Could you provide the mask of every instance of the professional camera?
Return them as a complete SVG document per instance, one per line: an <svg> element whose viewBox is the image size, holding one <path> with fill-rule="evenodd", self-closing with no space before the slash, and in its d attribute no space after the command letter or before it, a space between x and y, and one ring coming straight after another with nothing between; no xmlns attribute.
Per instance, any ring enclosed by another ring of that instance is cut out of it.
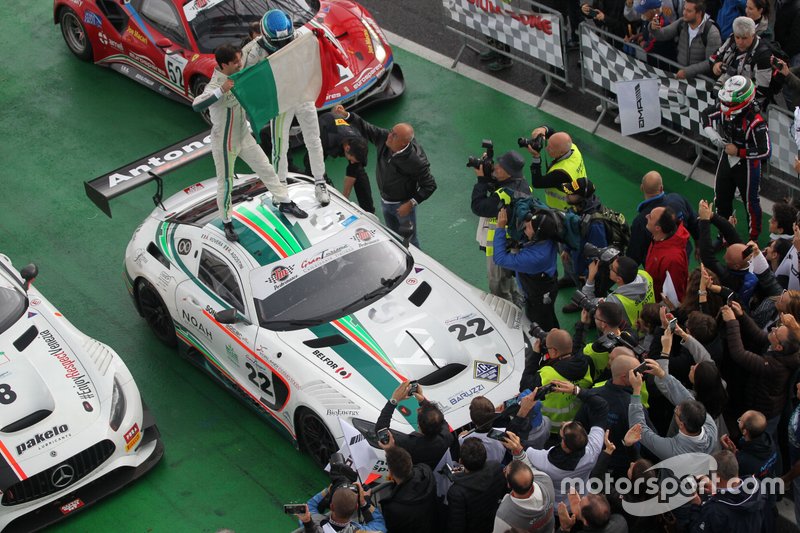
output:
<svg viewBox="0 0 800 533"><path fill-rule="evenodd" d="M494 149L492 140L484 139L481 145L485 151L485 155L479 158L472 156L469 157L466 165L469 168L482 169L484 178L492 178L493 165Z"/></svg>
<svg viewBox="0 0 800 533"><path fill-rule="evenodd" d="M616 347L620 346L629 348L633 351L635 356L638 360L643 361L646 356L646 351L636 343L632 336L627 332L622 332L620 336L612 332L609 332L597 339L592 345L592 349L596 352L610 352Z"/></svg>
<svg viewBox="0 0 800 533"><path fill-rule="evenodd" d="M540 135L534 138L519 137L517 140L519 148L531 147L530 148L537 152L541 152L544 147L545 141L545 135Z"/></svg>
<svg viewBox="0 0 800 533"><path fill-rule="evenodd" d="M539 339L543 343L545 342L548 332L543 329L538 323L532 322L528 333L532 337Z"/></svg>
<svg viewBox="0 0 800 533"><path fill-rule="evenodd" d="M551 382L539 388L536 393L535 399L538 401L544 400L547 394L553 391L555 384Z"/></svg>
<svg viewBox="0 0 800 533"><path fill-rule="evenodd" d="M594 313L597 308L599 304L598 299L591 299L586 296L581 290L576 290L571 299L571 302L590 313Z"/></svg>
<svg viewBox="0 0 800 533"><path fill-rule="evenodd" d="M357 493L359 488L354 484L358 479L358 473L348 465L342 453L338 452L332 454L329 460L330 464L330 469L328 473L331 484L328 494L321 500L319 508L321 513L330 507L330 501L334 492L341 487L346 487Z"/></svg>
<svg viewBox="0 0 800 533"><path fill-rule="evenodd" d="M602 263L609 264L615 260L620 255L620 251L612 246L608 246L603 248L600 248L588 242L584 244L583 253L584 257L588 260L598 259Z"/></svg>

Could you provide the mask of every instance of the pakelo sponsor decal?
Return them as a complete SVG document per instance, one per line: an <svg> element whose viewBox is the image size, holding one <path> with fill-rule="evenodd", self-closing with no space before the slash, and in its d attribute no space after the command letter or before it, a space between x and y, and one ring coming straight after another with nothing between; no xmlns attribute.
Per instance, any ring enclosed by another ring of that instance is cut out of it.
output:
<svg viewBox="0 0 800 533"><path fill-rule="evenodd" d="M499 378L499 364L480 361L474 361L474 378L494 382L498 382Z"/></svg>
<svg viewBox="0 0 800 533"><path fill-rule="evenodd" d="M312 353L330 369L336 375L342 379L347 379L351 377L352 373L347 368L340 365L335 361L323 353L319 350L314 350Z"/></svg>
<svg viewBox="0 0 800 533"><path fill-rule="evenodd" d="M79 509L84 506L84 502L79 498L78 498L66 504L65 504L60 507L60 512L64 515L70 514L70 513Z"/></svg>
<svg viewBox="0 0 800 533"><path fill-rule="evenodd" d="M465 391L460 392L457 394L448 398L449 403L454 406L461 402L463 400L471 397L479 393L485 389L485 385L479 384Z"/></svg>
<svg viewBox="0 0 800 533"><path fill-rule="evenodd" d="M133 447L134 448L141 438L141 433L137 422L124 434L124 439L126 443L125 448L126 451L130 451Z"/></svg>
<svg viewBox="0 0 800 533"><path fill-rule="evenodd" d="M54 426L50 429L36 434L31 438L25 441L18 443L15 448L18 456L22 456L26 451L35 448L40 450L53 445L71 436L67 423L62 425Z"/></svg>
<svg viewBox="0 0 800 533"><path fill-rule="evenodd" d="M50 355L57 359L65 370L65 377L72 380L73 386L79 398L83 400L91 399L95 397L91 380L87 377L81 365L76 359L72 359L61 347L59 343L52 334L47 329L38 333L42 340L47 344Z"/></svg>
<svg viewBox="0 0 800 533"><path fill-rule="evenodd" d="M87 10L84 15L84 23L97 27L102 27L102 20L99 14Z"/></svg>

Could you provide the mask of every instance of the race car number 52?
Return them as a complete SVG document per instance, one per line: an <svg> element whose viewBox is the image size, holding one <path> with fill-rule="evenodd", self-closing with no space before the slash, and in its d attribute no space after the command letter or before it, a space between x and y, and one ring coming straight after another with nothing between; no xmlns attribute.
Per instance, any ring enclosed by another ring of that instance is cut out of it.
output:
<svg viewBox="0 0 800 533"><path fill-rule="evenodd" d="M168 75L171 82L182 87L184 86L183 72L188 62L180 53L175 53L166 55L165 64Z"/></svg>

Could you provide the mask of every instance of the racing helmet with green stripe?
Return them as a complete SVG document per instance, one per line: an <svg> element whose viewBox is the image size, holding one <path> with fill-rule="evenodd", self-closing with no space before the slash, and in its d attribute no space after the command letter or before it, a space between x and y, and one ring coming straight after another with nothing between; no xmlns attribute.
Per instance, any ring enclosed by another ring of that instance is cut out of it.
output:
<svg viewBox="0 0 800 533"><path fill-rule="evenodd" d="M720 109L724 117L728 119L750 106L754 100L756 92L754 83L749 79L739 74L728 79L720 90L718 94Z"/></svg>
<svg viewBox="0 0 800 533"><path fill-rule="evenodd" d="M266 12L261 21L262 43L268 51L274 52L281 48L293 40L294 36L294 27L291 19L284 11L277 9L273 9Z"/></svg>

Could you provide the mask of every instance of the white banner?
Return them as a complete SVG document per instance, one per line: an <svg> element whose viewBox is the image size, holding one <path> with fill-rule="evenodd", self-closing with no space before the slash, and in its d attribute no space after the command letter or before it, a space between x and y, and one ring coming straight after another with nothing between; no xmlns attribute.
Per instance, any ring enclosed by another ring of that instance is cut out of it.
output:
<svg viewBox="0 0 800 533"><path fill-rule="evenodd" d="M659 98L659 91L660 83L658 79L641 79L628 81L617 81L615 87L619 109L619 115L622 135L631 135L652 130L661 126L661 112Z"/></svg>
<svg viewBox="0 0 800 533"><path fill-rule="evenodd" d="M480 33L503 43L525 54L538 59L558 68L565 69L561 38L561 25L559 16L545 12L536 13L515 7L501 0L443 0L444 7L454 21Z"/></svg>
<svg viewBox="0 0 800 533"><path fill-rule="evenodd" d="M349 460L353 469L357 471L360 479L367 483L378 458L373 448L362 434L353 426L342 418L338 418L343 432L344 440L342 447L339 450L345 458Z"/></svg>

